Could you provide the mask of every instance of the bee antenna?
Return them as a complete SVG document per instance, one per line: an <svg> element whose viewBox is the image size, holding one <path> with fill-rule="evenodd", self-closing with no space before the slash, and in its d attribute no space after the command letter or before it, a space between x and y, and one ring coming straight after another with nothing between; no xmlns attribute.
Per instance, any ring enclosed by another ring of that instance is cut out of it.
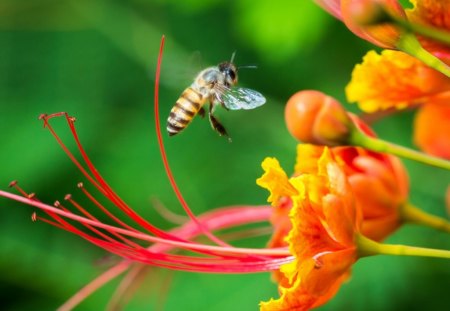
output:
<svg viewBox="0 0 450 311"><path fill-rule="evenodd" d="M255 65L246 65L242 66L238 66L238 69L245 68L251 69L255 69L259 68Z"/></svg>
<svg viewBox="0 0 450 311"><path fill-rule="evenodd" d="M235 56L236 52L235 50L232 54L231 58L230 63L233 63Z"/></svg>

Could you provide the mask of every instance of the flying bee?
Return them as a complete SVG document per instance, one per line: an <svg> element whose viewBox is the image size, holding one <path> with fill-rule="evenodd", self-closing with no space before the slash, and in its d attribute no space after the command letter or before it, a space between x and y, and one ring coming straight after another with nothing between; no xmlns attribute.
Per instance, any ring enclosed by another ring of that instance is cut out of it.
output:
<svg viewBox="0 0 450 311"><path fill-rule="evenodd" d="M247 88L234 87L238 81L238 68L233 62L235 53L233 53L230 61L223 62L215 66L206 68L198 74L193 83L187 88L183 92L172 109L169 115L167 125L167 130L170 137L180 132L188 126L194 117L198 114L202 117L206 116L204 105L209 102L209 108L208 115L212 128L221 135L228 136L227 132L224 127L213 114L216 106L220 105L228 110L253 109L262 105L266 102L265 97L258 92ZM248 68L253 66L244 66Z"/></svg>

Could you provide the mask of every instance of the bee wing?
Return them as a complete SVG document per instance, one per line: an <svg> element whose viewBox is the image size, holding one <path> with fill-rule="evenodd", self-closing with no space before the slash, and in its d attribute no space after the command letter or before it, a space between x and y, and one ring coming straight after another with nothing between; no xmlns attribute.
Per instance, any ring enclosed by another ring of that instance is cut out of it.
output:
<svg viewBox="0 0 450 311"><path fill-rule="evenodd" d="M219 97L219 101L228 109L233 110L238 110L242 109L246 110L253 109L262 105L266 102L265 97L260 93L256 91L250 89L244 88L227 88L220 91Z"/></svg>

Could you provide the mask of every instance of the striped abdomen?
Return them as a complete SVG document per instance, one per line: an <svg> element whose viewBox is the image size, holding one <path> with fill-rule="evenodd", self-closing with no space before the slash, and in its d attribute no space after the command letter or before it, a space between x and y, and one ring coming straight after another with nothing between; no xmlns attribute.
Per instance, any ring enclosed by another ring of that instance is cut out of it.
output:
<svg viewBox="0 0 450 311"><path fill-rule="evenodd" d="M169 135L172 136L178 133L184 129L190 123L194 116L198 113L202 106L204 102L203 96L197 91L191 87L188 87L182 94L172 109L169 115L167 125L167 130Z"/></svg>

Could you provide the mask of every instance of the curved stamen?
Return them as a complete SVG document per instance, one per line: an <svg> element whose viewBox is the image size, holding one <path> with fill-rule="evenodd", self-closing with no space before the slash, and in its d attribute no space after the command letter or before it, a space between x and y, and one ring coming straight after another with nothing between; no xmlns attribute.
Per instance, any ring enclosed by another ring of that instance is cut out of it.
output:
<svg viewBox="0 0 450 311"><path fill-rule="evenodd" d="M76 230L76 233L96 244L96 240L75 228L63 220L60 216L80 222L89 224L96 227L117 232L141 240L168 246L191 250L200 250L225 254L228 256L251 255L263 255L277 257L283 257L290 256L289 250L286 248L261 249L257 248L243 248L227 247L208 245L192 242L183 242L152 236L138 232L134 232L121 228L97 222L75 214L63 211L42 203L38 201L19 196L0 190L0 195L7 198L30 205L51 213L56 217L55 219L61 223L69 225L65 228L71 231ZM220 211L209 219L204 218L212 226L216 228L231 226L235 226L246 223L262 221L266 221L271 214L270 207L247 207L246 211L242 207ZM195 231L191 223L183 233ZM241 257L233 257L236 259Z"/></svg>
<svg viewBox="0 0 450 311"><path fill-rule="evenodd" d="M159 88L160 72L162 60L165 38L166 37L162 36L161 41L160 48L156 70L155 83L154 106L154 114L156 131L159 149L167 176L174 191L180 203L187 214L192 221L197 225L204 235L208 237L212 241L219 245L226 246L231 246L226 243L215 236L200 223L190 208L182 195L174 178L171 170L168 161L165 149L161 132L160 120L159 115Z"/></svg>

